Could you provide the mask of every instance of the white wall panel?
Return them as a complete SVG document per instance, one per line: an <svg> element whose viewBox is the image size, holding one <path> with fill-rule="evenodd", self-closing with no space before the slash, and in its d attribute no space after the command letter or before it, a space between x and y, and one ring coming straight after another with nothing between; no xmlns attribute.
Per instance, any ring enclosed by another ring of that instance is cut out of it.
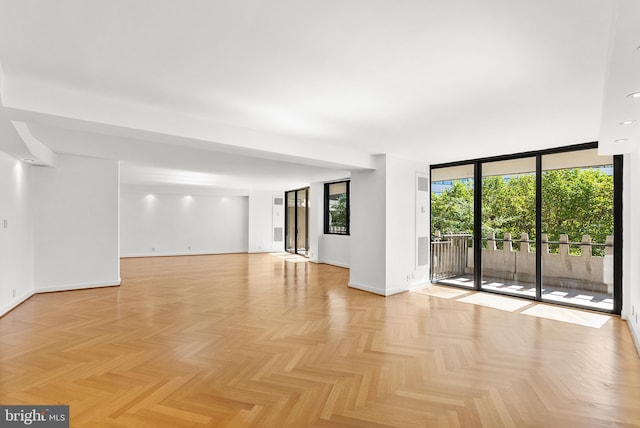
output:
<svg viewBox="0 0 640 428"><path fill-rule="evenodd" d="M236 253L248 251L248 232L249 198L245 196L219 196L195 194L191 195L160 193L146 193L122 191L121 196L121 257L199 254ZM269 212L271 205L267 204L266 213L270 226ZM263 229L268 234L271 227L266 225Z"/></svg>
<svg viewBox="0 0 640 428"><path fill-rule="evenodd" d="M33 294L34 289L33 236L33 219L31 207L31 194L32 190L31 167L27 164L10 157L4 153L0 151L0 316L7 312Z"/></svg>
<svg viewBox="0 0 640 428"><path fill-rule="evenodd" d="M120 284L118 243L119 231L118 211L119 199L119 169L117 161L74 156L59 155L56 168L33 167L34 189L34 199L35 291L49 291Z"/></svg>

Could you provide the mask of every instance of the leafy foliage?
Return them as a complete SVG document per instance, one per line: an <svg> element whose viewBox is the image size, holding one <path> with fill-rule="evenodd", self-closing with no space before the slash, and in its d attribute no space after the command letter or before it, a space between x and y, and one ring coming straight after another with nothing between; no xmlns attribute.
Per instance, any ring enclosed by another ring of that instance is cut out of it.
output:
<svg viewBox="0 0 640 428"><path fill-rule="evenodd" d="M471 181L465 181L455 180L449 189L444 190L439 196L432 192L431 207L431 217L432 235L437 229L444 233L473 233L473 201L474 197L473 184Z"/></svg>
<svg viewBox="0 0 640 428"><path fill-rule="evenodd" d="M613 235L613 177L608 175L597 169L569 169L549 171L544 173L542 186L543 194L542 219L544 232L549 234L549 240L557 242L560 234L567 234L570 241L580 242L583 233L591 236L593 242L604 243L607 235Z"/></svg>
<svg viewBox="0 0 640 428"><path fill-rule="evenodd" d="M337 227L346 227L347 223L347 215L346 194L341 194L338 199L336 203L331 206L331 225Z"/></svg>
<svg viewBox="0 0 640 428"><path fill-rule="evenodd" d="M542 218L543 232L548 234L550 241L558 241L561 234L567 234L570 242L580 242L583 234L589 234L593 242L604 243L607 235L613 235L613 177L596 168L580 169L579 168L544 171L542 181ZM535 236L535 174L522 174L507 176L489 176L483 178L482 187L483 200L482 205L482 236L486 237L489 232L494 232L497 238L502 238L505 232L509 232L517 240L522 232L527 232L532 240ZM473 233L473 180L455 180L451 187L438 194L432 193L431 213L432 219L432 233L439 229L442 233Z"/></svg>

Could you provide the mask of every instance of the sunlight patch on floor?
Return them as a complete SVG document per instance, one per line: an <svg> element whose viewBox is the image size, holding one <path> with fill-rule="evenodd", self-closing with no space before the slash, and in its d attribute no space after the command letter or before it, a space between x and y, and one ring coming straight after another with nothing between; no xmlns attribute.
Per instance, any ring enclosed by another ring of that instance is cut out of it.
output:
<svg viewBox="0 0 640 428"><path fill-rule="evenodd" d="M460 302L474 304L488 307L505 311L512 312L519 310L531 304L532 302L525 300L493 295L488 293L476 293L456 300Z"/></svg>
<svg viewBox="0 0 640 428"><path fill-rule="evenodd" d="M538 304L521 312L523 314L543 318L555 320L579 325L594 328L601 328L611 317L606 315L559 307L541 304Z"/></svg>
<svg viewBox="0 0 640 428"><path fill-rule="evenodd" d="M450 287L443 287L435 285L431 285L421 289L416 291L416 292L440 298L447 299L455 298L470 293L466 290L457 289Z"/></svg>
<svg viewBox="0 0 640 428"><path fill-rule="evenodd" d="M289 262L297 263L302 262L307 262L309 259L303 256L298 254L294 254L286 252L281 252L277 253L268 253L271 255L278 258L283 259Z"/></svg>
<svg viewBox="0 0 640 428"><path fill-rule="evenodd" d="M457 288L430 284L432 285L414 292L445 299L454 299L463 303L474 304L510 312L517 312L526 315L574 324L592 328L600 328L612 317L605 314L599 314L581 310L545 304L523 299L500 296L495 294L482 292L474 292ZM567 293L560 292L553 292L556 297L560 298ZM584 296L586 301L592 296Z"/></svg>

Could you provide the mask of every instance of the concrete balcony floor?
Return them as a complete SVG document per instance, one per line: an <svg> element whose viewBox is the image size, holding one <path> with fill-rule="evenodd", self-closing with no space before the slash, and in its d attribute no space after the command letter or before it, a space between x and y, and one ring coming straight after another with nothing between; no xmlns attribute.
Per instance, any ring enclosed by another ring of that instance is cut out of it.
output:
<svg viewBox="0 0 640 428"><path fill-rule="evenodd" d="M542 301L555 302L563 304L578 305L586 308L600 310L609 311L613 310L613 296L609 294L597 292L589 290L577 288L551 287L542 288ZM494 291L514 296L519 296L531 298L535 298L535 284L528 282L510 280L487 277L483 277L481 288L484 290ZM473 289L473 279L471 275L460 275L449 278L434 280L433 283L463 287Z"/></svg>

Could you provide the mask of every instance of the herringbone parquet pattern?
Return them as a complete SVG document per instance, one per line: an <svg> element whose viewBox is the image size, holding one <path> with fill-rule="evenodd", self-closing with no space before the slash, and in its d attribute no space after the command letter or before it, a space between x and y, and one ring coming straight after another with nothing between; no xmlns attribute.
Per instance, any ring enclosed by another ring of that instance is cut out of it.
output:
<svg viewBox="0 0 640 428"><path fill-rule="evenodd" d="M318 427L576 427L640 426L640 362L624 322L614 318L598 330L409 292L386 298L347 288L348 270L330 266L290 262L265 254L161 258L123 259L121 287L36 295L0 320L0 404L70 404L73 427L201 427L205 426Z"/></svg>

